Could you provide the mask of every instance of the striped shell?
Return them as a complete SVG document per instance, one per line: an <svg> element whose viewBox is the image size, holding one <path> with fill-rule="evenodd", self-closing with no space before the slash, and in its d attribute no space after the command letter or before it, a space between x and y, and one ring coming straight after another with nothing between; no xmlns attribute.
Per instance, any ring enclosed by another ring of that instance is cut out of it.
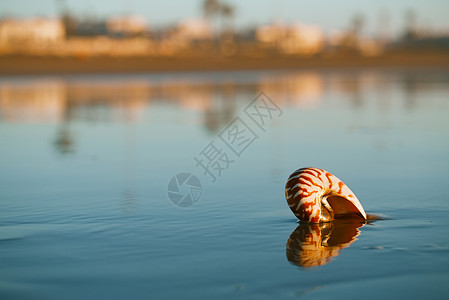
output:
<svg viewBox="0 0 449 300"><path fill-rule="evenodd" d="M314 223L329 222L336 218L356 217L367 219L366 214L361 204L354 194L339 178L324 170L316 168L303 168L297 170L289 177L285 187L286 198L290 208L297 218L305 222Z"/></svg>

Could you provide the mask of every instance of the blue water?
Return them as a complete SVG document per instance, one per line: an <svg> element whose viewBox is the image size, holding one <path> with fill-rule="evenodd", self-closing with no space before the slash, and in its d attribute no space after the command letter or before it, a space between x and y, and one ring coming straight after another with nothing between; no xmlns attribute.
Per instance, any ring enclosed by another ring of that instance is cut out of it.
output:
<svg viewBox="0 0 449 300"><path fill-rule="evenodd" d="M0 299L230 299L327 299L333 297L375 299L446 299L449 288L449 71L433 70L347 70L341 71L273 72L234 72L50 77L0 77ZM364 225L334 224L319 229L315 237L307 226L299 224L286 203L283 190L286 179L295 169L306 166L320 167L329 171L344 181L357 196L368 213L385 215L387 219ZM167 190L171 177L183 172L191 173L201 181L201 196L193 206L181 208L169 201ZM258 136L239 156L228 148L220 136L237 116ZM212 142L233 162L213 181L194 160ZM280 108L261 128L244 113L261 91ZM310 237L318 248L310 249Z"/></svg>

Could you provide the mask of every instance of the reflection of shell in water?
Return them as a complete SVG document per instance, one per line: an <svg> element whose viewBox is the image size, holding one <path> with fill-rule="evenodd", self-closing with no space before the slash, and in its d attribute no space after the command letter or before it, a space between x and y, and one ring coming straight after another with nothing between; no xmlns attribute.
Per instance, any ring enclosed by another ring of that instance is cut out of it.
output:
<svg viewBox="0 0 449 300"><path fill-rule="evenodd" d="M334 258L339 255L340 250L348 246L355 241L360 232L358 228L365 224L361 222L354 222L334 221L334 222L315 224L301 224L294 230L287 241L286 250L287 259L294 264L305 268L323 265L328 263Z"/></svg>

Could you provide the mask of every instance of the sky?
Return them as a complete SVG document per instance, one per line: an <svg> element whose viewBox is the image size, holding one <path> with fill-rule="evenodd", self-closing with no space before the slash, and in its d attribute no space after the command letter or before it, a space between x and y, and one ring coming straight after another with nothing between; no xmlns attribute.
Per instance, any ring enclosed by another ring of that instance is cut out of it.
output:
<svg viewBox="0 0 449 300"><path fill-rule="evenodd" d="M350 21L355 15L360 14L364 16L365 24L361 33L372 35L379 31L381 25L393 35L400 33L405 24L405 15L408 10L413 10L416 15L416 23L423 27L449 31L449 0L306 0L247 0L243 1L231 0L221 0L233 5L236 9L235 23L238 28L244 28L252 25L267 24L275 20L288 24L295 23L318 25L327 32L348 28ZM42 0L38 1L24 0L0 0L0 16L28 17L35 16L56 16L63 2L70 10L79 15L88 15L100 17L114 16L124 14L135 14L142 15L152 27L158 27L175 23L188 18L198 18L202 16L201 9L202 0L68 0ZM382 15L389 16L383 20L389 20L380 22Z"/></svg>

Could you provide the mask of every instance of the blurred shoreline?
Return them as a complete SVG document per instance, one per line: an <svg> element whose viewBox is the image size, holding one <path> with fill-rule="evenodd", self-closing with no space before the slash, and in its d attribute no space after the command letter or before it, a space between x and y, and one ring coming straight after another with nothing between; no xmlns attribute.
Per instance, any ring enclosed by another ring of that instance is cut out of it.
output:
<svg viewBox="0 0 449 300"><path fill-rule="evenodd" d="M95 57L68 57L46 56L16 55L6 55L0 56L0 75L40 75L63 74L87 74L120 73L171 72L200 71L269 70L293 70L325 68L430 68L449 69L449 51L428 51L404 51L388 52L378 56L369 57L340 53L329 56L319 55L307 57L303 56L287 55L237 56L227 57L218 55L161 57L149 56L109 57L105 56Z"/></svg>

